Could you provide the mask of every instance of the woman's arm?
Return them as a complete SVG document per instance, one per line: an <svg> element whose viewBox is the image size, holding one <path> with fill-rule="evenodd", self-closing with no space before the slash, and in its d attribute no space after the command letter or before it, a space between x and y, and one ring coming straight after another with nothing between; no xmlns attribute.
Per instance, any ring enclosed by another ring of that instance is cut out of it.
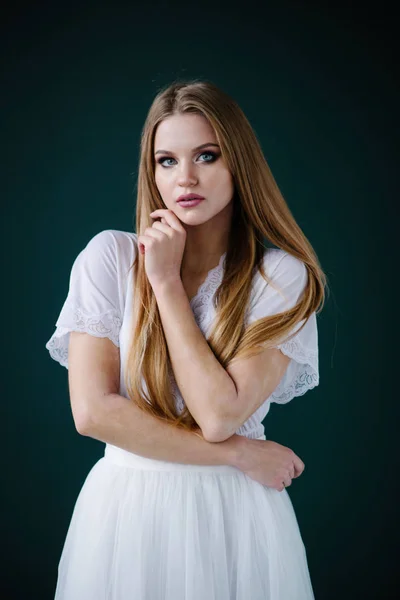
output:
<svg viewBox="0 0 400 600"><path fill-rule="evenodd" d="M68 378L71 407L76 429L81 434L105 442L146 457L167 461L194 464L224 464L235 465L238 452L246 443L245 438L235 435L221 443L209 442L205 440L201 428L194 433L176 427L144 411L130 399L120 394L120 350L108 337L100 338L84 332L71 331L69 340L68 363Z"/></svg>
<svg viewBox="0 0 400 600"><path fill-rule="evenodd" d="M268 440L252 440L235 434L227 440L213 443L200 438L197 434L180 429L163 422L143 411L128 399L117 394L110 394L101 401L101 409L96 412L97 420L79 432L145 457L178 463L208 465L227 465L234 466L254 480L264 485L281 491L291 485L292 479L301 475L304 469L304 462L289 448Z"/></svg>
<svg viewBox="0 0 400 600"><path fill-rule="evenodd" d="M221 424L224 415L230 414L237 397L235 385L231 377L215 356L196 322L186 293L180 278L171 281L166 278L158 286L154 285L153 290L156 298L175 378L181 394L184 401L196 421L200 426L205 438L210 441L215 437L215 432L221 430Z"/></svg>
<svg viewBox="0 0 400 600"><path fill-rule="evenodd" d="M227 465L239 467L246 442L246 438L235 434L223 442L208 442L202 437L200 428L197 432L201 435L176 428L172 425L163 422L142 410L130 400L116 393L112 393L101 397L96 404L97 408L92 414L92 418L78 428L79 433L124 449L135 454L155 459L187 464L212 465Z"/></svg>

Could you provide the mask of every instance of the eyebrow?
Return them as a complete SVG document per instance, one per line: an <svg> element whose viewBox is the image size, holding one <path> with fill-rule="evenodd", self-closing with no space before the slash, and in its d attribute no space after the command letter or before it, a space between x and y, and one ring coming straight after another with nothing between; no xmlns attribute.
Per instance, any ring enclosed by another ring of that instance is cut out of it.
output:
<svg viewBox="0 0 400 600"><path fill-rule="evenodd" d="M197 147L192 150L194 152L208 146L214 146L219 148L219 145L215 143L206 143ZM159 150L156 151L155 154L164 153L172 153L171 151L159 149Z"/></svg>

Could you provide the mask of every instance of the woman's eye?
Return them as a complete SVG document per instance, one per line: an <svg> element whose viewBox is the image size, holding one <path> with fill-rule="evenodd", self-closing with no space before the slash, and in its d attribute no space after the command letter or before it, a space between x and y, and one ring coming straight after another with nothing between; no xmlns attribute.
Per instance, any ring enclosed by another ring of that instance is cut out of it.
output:
<svg viewBox="0 0 400 600"><path fill-rule="evenodd" d="M202 156L207 155L211 157L211 158L212 159L200 161L203 162L213 162L216 158L216 154L212 152L204 152L198 156ZM176 160L170 157L162 157L156 161L164 167L167 168L172 165L163 165L164 161L171 160Z"/></svg>
<svg viewBox="0 0 400 600"><path fill-rule="evenodd" d="M171 158L166 157L164 158L160 158L158 161L159 164L163 164L161 165L164 166L164 161L169 160L174 160Z"/></svg>
<svg viewBox="0 0 400 600"><path fill-rule="evenodd" d="M216 156L214 153L210 152L205 152L200 155L201 156L208 155L212 157L213 160ZM205 162L212 162L212 160L207 160L209 161L202 161Z"/></svg>

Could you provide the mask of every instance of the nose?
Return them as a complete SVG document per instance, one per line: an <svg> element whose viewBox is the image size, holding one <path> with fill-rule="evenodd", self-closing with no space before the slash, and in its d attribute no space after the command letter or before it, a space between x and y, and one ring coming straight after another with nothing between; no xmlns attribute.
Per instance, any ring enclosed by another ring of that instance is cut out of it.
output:
<svg viewBox="0 0 400 600"><path fill-rule="evenodd" d="M179 169L177 182L179 186L186 187L190 185L195 185L197 182L197 176L195 172L196 167L190 162L186 163L183 161Z"/></svg>

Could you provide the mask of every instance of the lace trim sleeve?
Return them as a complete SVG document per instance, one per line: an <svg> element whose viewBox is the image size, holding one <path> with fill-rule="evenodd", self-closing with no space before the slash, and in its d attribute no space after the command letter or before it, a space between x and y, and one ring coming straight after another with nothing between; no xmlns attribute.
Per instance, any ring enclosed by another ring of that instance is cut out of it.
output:
<svg viewBox="0 0 400 600"><path fill-rule="evenodd" d="M307 391L319 385L318 351L305 348L300 341L294 338L277 346L281 352L292 359L289 364L283 378L271 396L270 401L280 404L286 404L295 397L303 396Z"/></svg>
<svg viewBox="0 0 400 600"><path fill-rule="evenodd" d="M125 233L117 230L103 230L92 237L74 261L70 273L68 293L56 323L56 329L46 345L51 357L56 360L62 365L68 368L68 359L69 335L71 331L84 332L96 337L107 337L113 342L115 346L119 347L119 333L122 325L124 289L126 272L125 252L132 251L132 246L125 245L127 241Z"/></svg>
<svg viewBox="0 0 400 600"><path fill-rule="evenodd" d="M122 323L121 316L117 310L111 309L99 315L92 315L86 314L80 306L68 298L56 323L56 329L46 346L52 358L68 369L68 351L70 331L85 332L96 337L102 338L107 337L119 348L119 333Z"/></svg>
<svg viewBox="0 0 400 600"><path fill-rule="evenodd" d="M318 342L318 334L316 313L314 312L307 320L303 328L297 333L290 338L282 342L275 347L291 359L284 375L277 387L271 396L269 401L284 404L296 397L304 395L308 391L319 385L319 365ZM303 322L296 325L295 330L299 330Z"/></svg>

